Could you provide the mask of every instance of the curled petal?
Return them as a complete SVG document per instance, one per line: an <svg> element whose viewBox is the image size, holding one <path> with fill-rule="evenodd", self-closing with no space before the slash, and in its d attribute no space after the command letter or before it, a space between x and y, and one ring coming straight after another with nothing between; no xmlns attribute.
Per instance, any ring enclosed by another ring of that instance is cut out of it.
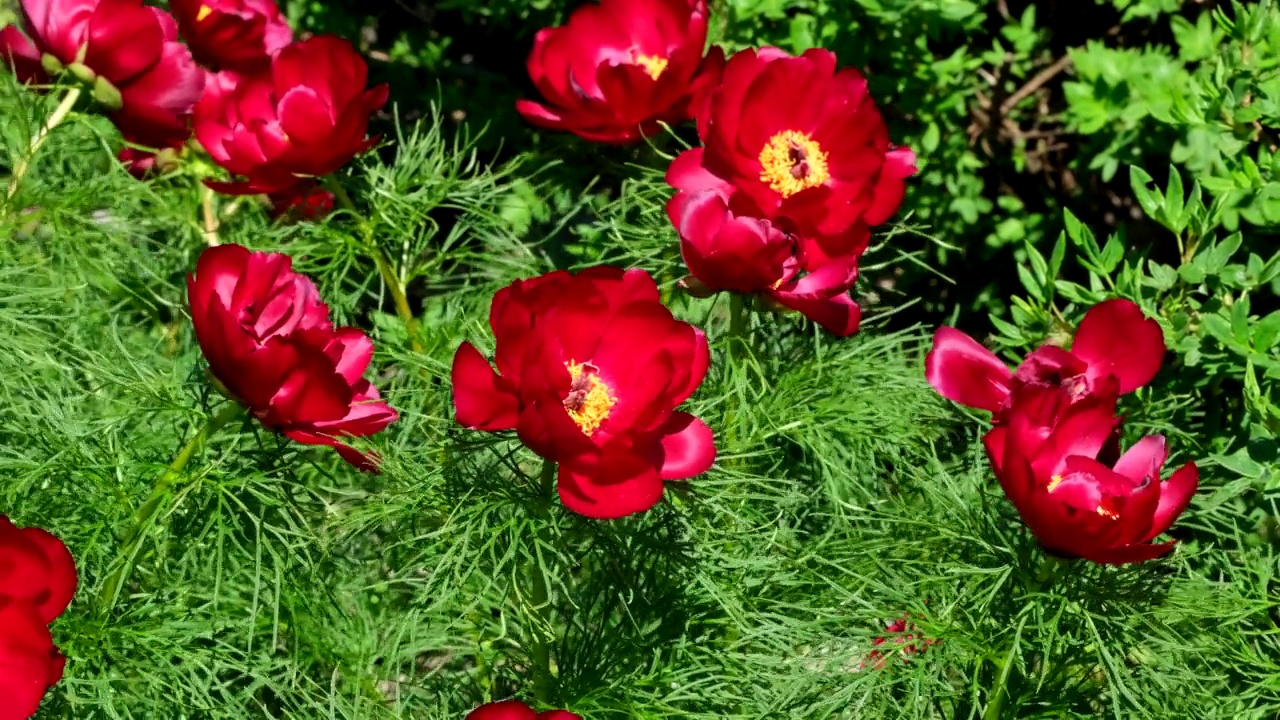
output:
<svg viewBox="0 0 1280 720"><path fill-rule="evenodd" d="M510 430L515 428L519 419L519 408L518 399L510 383L496 373L487 361L473 345L464 341L455 355L451 372L453 400L457 421L465 427L488 431Z"/></svg>
<svg viewBox="0 0 1280 720"><path fill-rule="evenodd" d="M703 421L687 413L675 412L660 430L663 459L660 473L663 480L679 480L689 478L703 473L710 469L716 457L716 450L712 431Z"/></svg>
<svg viewBox="0 0 1280 720"><path fill-rule="evenodd" d="M944 397L967 406L994 412L998 411L1009 398L1011 374L1007 366L992 353L967 335L954 328L942 326L935 333L932 348L926 358L926 379Z"/></svg>
<svg viewBox="0 0 1280 720"><path fill-rule="evenodd" d="M1166 350L1162 328L1154 319L1146 318L1139 306L1126 299L1114 299L1100 303L1089 310L1081 322L1072 345L1071 353L1089 365L1087 375L1091 381L1113 374L1119 379L1121 395L1148 384L1160 369Z"/></svg>
<svg viewBox="0 0 1280 720"><path fill-rule="evenodd" d="M1161 484L1160 499L1154 514L1152 528L1146 540L1151 540L1167 530L1189 505L1198 487L1199 477L1198 469L1192 461L1176 469L1169 479Z"/></svg>

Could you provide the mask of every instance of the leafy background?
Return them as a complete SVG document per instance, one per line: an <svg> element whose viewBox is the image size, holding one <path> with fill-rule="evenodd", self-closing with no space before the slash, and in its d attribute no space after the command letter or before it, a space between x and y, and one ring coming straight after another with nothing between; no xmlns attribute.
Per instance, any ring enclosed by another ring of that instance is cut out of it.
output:
<svg viewBox="0 0 1280 720"><path fill-rule="evenodd" d="M390 141L345 178L379 242L407 278L427 347L413 353L347 215L319 224L271 225L254 201L223 204L222 240L291 253L341 318L375 335L377 381L403 418L375 444L387 461L382 476L356 475L325 451L291 445L252 426L225 429L198 458L153 532L126 592L112 608L95 600L134 510L182 442L222 401L209 390L185 314L184 277L202 246L194 178L183 174L138 184L111 159L120 141L107 124L86 116L56 133L0 227L0 512L64 536L82 566L82 592L54 633L71 664L40 716L86 718L456 718L486 699L530 695L528 661L534 636L554 642L558 703L592 718L977 717L992 711L991 688L1008 678L1002 717L1275 718L1280 712L1280 511L1276 437L1280 372L1280 177L1275 173L1280 115L1280 12L1271 1L1245 4L1164 0L790 0L715 1L715 38L729 46L827 47L867 73L896 138L922 157L897 225L880 233L857 291L871 318L860 336L837 342L792 318L755 314L755 343L731 364L723 302L684 299L674 286L681 269L660 175L669 156L696 139L689 128L632 149L600 148L523 126L511 103L533 93L522 63L536 29L562 21L574 2L286 2L296 28L351 37L395 99L376 123ZM509 440L460 431L452 423L447 374L453 351L464 338L489 348L485 314L493 291L514 278L597 262L642 266L656 274L678 315L709 330L717 363L691 405L716 428L722 460L643 518L600 524L566 514L539 495L535 458ZM1039 574L1041 556L988 476L975 418L938 399L923 381L920 363L933 325L947 321L1016 354L1045 339L1064 340L1088 304L1116 294L1134 298L1163 323L1172 350L1158 382L1128 403L1130 439L1157 430L1202 467L1202 491L1173 533L1182 543L1172 559L1130 568L1072 567L1056 580ZM10 167L51 103L2 79L0 105ZM936 644L903 663L862 667L887 622L907 612ZM530 596L531 567L553 578L547 608Z"/></svg>

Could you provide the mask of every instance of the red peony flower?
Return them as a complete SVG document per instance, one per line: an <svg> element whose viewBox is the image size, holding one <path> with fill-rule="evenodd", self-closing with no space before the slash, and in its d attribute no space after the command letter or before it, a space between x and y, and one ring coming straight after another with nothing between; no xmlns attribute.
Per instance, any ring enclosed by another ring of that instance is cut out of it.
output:
<svg viewBox="0 0 1280 720"><path fill-rule="evenodd" d="M4 516L0 514L0 600L5 598L30 604L42 623L49 624L64 612L73 598L78 580L74 561L66 546L55 536L39 528L17 528Z"/></svg>
<svg viewBox="0 0 1280 720"><path fill-rule="evenodd" d="M333 172L375 145L378 139L367 137L368 116L387 102L388 90L385 85L366 90L367 65L347 40L329 36L318 36L286 46L273 57L269 71L243 76L223 72L213 77L194 113L194 130L198 140L214 161L232 173L247 178L241 182L208 183L211 188L230 194L276 193Z"/></svg>
<svg viewBox="0 0 1280 720"><path fill-rule="evenodd" d="M496 339L496 373L474 345L462 343L451 367L456 420L466 427L490 431L515 429L523 443L542 456L559 464L559 494L567 508L592 518L615 518L649 509L662 497L664 480L686 479L706 471L715 459L712 431L694 416L675 410L701 383L710 363L706 336L692 325L676 320L660 302L655 281L644 271L601 267L572 275L562 270L508 286L495 295L489 319Z"/></svg>
<svg viewBox="0 0 1280 720"><path fill-rule="evenodd" d="M748 294L760 294L786 308L800 312L837 336L851 336L859 327L861 312L849 293L857 278L859 257L870 235L863 232L862 239L834 258L809 238L800 238L774 221L735 213L733 206L739 195L728 185L701 169L679 170L679 165L689 157L687 153L676 160L668 174L699 181L695 188L678 192L667 204L668 215L679 232L682 254L693 280L685 283L695 295L726 291Z"/></svg>
<svg viewBox="0 0 1280 720"><path fill-rule="evenodd" d="M28 602L0 595L0 720L26 720L35 714L47 690L61 680L66 662L54 645L49 628L35 607Z"/></svg>
<svg viewBox="0 0 1280 720"><path fill-rule="evenodd" d="M1047 344L1031 352L1013 373L992 353L968 336L953 328L942 326L936 331L932 348L926 359L926 378L943 397L968 406L1000 414L1009 407L1011 392L1027 384L1046 384L1063 386L1076 400L1089 395L1113 397L1131 392L1151 381L1162 364L1165 348L1162 329L1155 320L1146 318L1140 308L1128 299L1113 299L1098 304L1088 311L1079 326L1070 351Z"/></svg>
<svg viewBox="0 0 1280 720"><path fill-rule="evenodd" d="M181 35L187 42L196 61L213 70L229 70L239 72L252 72L269 67L271 55L291 42L294 34L274 0L170 0L169 5L177 21Z"/></svg>
<svg viewBox="0 0 1280 720"><path fill-rule="evenodd" d="M1160 479L1167 453L1163 436L1146 436L1121 456L1118 441L1119 418L1114 417L1113 400L1092 395L1076 401L1067 388L1042 384L1023 386L1013 393L1006 425L992 429L983 441L1002 487L1033 534L1048 551L1061 556L1080 557L1099 563L1118 564L1147 560L1164 555L1174 547L1174 542L1154 544L1150 541L1167 530L1188 505L1198 485L1198 469L1190 462L1176 470L1166 482Z"/></svg>
<svg viewBox="0 0 1280 720"><path fill-rule="evenodd" d="M724 65L723 51L714 47L704 59L709 14L704 0L603 0L578 7L564 26L539 30L527 65L531 77L546 102L518 101L516 108L527 121L545 128L569 131L587 140L611 143L630 143L655 132L663 122L673 124L692 118L709 92L717 84Z"/></svg>
<svg viewBox="0 0 1280 720"><path fill-rule="evenodd" d="M538 713L522 702L515 700L506 700L487 704L477 708L467 715L466 720L582 720L581 716L564 710L556 710Z"/></svg>
<svg viewBox="0 0 1280 720"><path fill-rule="evenodd" d="M213 375L229 395L247 407L262 424L300 443L333 446L346 461L367 471L376 469L376 458L359 453L344 443L342 438L372 436L397 419L397 413L382 400L376 388L362 377L373 355L372 341L356 328L334 328L327 317L329 312L311 281L292 270L290 257L277 253L251 252L242 246L227 244L204 250L194 273L188 276L188 294L196 337Z"/></svg>
<svg viewBox="0 0 1280 720"><path fill-rule="evenodd" d="M205 73L195 65L187 48L178 41L176 23L168 13L142 4L142 0L22 0L24 22L29 40L11 26L0 32L0 56L14 60L20 79L31 82L47 82L46 67L67 65L77 77L94 85L94 96L109 108L111 119L129 136L148 139L148 144L157 147L182 143L189 135L186 118L200 97Z"/></svg>
<svg viewBox="0 0 1280 720"><path fill-rule="evenodd" d="M711 93L706 108L697 120L704 147L685 152L668 174L668 182L680 190L693 190L700 181L688 175L699 169L734 187L741 196L732 199L735 214L785 222L798 234L810 238L833 257L847 254L865 235L867 228L883 223L898 209L905 192L905 179L915 172L915 155L908 149L894 147L862 75L850 67L836 72L836 57L827 50L813 49L795 58L776 48L740 51L727 63L720 86Z"/></svg>

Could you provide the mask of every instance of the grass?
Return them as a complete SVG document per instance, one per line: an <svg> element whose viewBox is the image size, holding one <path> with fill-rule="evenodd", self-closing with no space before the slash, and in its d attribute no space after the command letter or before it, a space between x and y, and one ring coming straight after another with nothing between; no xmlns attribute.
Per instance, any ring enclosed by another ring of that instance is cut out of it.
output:
<svg viewBox="0 0 1280 720"><path fill-rule="evenodd" d="M790 316L753 315L752 345L741 362L728 361L726 302L688 300L675 291L679 266L659 175L636 167L610 199L585 200L556 218L531 215L521 197L544 191L545 171L518 160L496 168L427 122L345 178L375 237L404 277L423 329L415 352L347 213L320 224L272 225L251 201L223 208L222 241L289 253L316 280L339 320L368 328L378 348L372 373L402 419L371 444L386 458L381 476L359 475L326 450L293 445L251 423L231 423L199 451L159 516L117 603L109 609L95 599L120 557L119 538L175 453L225 401L210 390L186 314L184 281L203 245L195 182L185 174L140 184L111 161L109 131L91 119L60 129L37 159L15 207L0 224L0 510L21 525L44 525L65 539L80 563L81 590L53 633L69 660L67 678L47 698L41 718L459 718L485 700L534 696L530 668L544 642L559 678L550 700L590 718L834 718L1119 717L1272 718L1280 714L1280 638L1275 557L1212 503L1223 490L1210 467L1176 555L1135 568L1050 567L991 481L979 446L977 422L938 398L924 381L921 363L930 328L891 329L875 317L851 340L835 341ZM714 367L690 406L716 430L721 457L712 472L668 489L667 501L642 517L604 523L573 516L540 492L538 459L512 439L462 431L453 424L447 374L453 351L464 338L491 348L485 317L492 292L514 278L601 259L655 271L677 315L708 329ZM908 612L935 646L882 668L862 665L888 621ZM38 118L42 109L6 82L0 100L5 117ZM15 158L34 122L7 124L4 138ZM872 258L889 266L903 260L886 244ZM1144 418L1159 430L1163 416L1157 407Z"/></svg>

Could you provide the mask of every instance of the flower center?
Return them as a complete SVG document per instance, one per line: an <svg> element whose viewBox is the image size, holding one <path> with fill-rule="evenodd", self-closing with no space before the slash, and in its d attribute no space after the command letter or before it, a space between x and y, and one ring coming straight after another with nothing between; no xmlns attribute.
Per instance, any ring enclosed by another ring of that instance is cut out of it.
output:
<svg viewBox="0 0 1280 720"><path fill-rule="evenodd" d="M667 67L669 60L664 57L652 55L642 55L636 54L634 58L633 63L643 68L646 72L653 80L657 80Z"/></svg>
<svg viewBox="0 0 1280 720"><path fill-rule="evenodd" d="M1097 515L1111 520L1115 520L1119 519L1119 515L1116 501L1112 498L1103 496L1101 499L1098 506L1095 511ZM1046 491L1051 493L1063 482L1064 478L1062 475L1053 475L1046 487Z"/></svg>
<svg viewBox="0 0 1280 720"><path fill-rule="evenodd" d="M201 22L214 12L211 7L202 4L198 10L196 18L196 22Z"/></svg>
<svg viewBox="0 0 1280 720"><path fill-rule="evenodd" d="M591 437L609 416L610 410L618 400L613 396L611 388L597 376L598 368L588 363L577 363L571 360L565 365L571 377L571 383L569 391L563 402L565 410L586 436Z"/></svg>
<svg viewBox="0 0 1280 720"><path fill-rule="evenodd" d="M818 143L811 138L809 134L790 130L773 135L758 156L762 167L760 179L785 198L807 189L821 185L830 179L827 156Z"/></svg>

